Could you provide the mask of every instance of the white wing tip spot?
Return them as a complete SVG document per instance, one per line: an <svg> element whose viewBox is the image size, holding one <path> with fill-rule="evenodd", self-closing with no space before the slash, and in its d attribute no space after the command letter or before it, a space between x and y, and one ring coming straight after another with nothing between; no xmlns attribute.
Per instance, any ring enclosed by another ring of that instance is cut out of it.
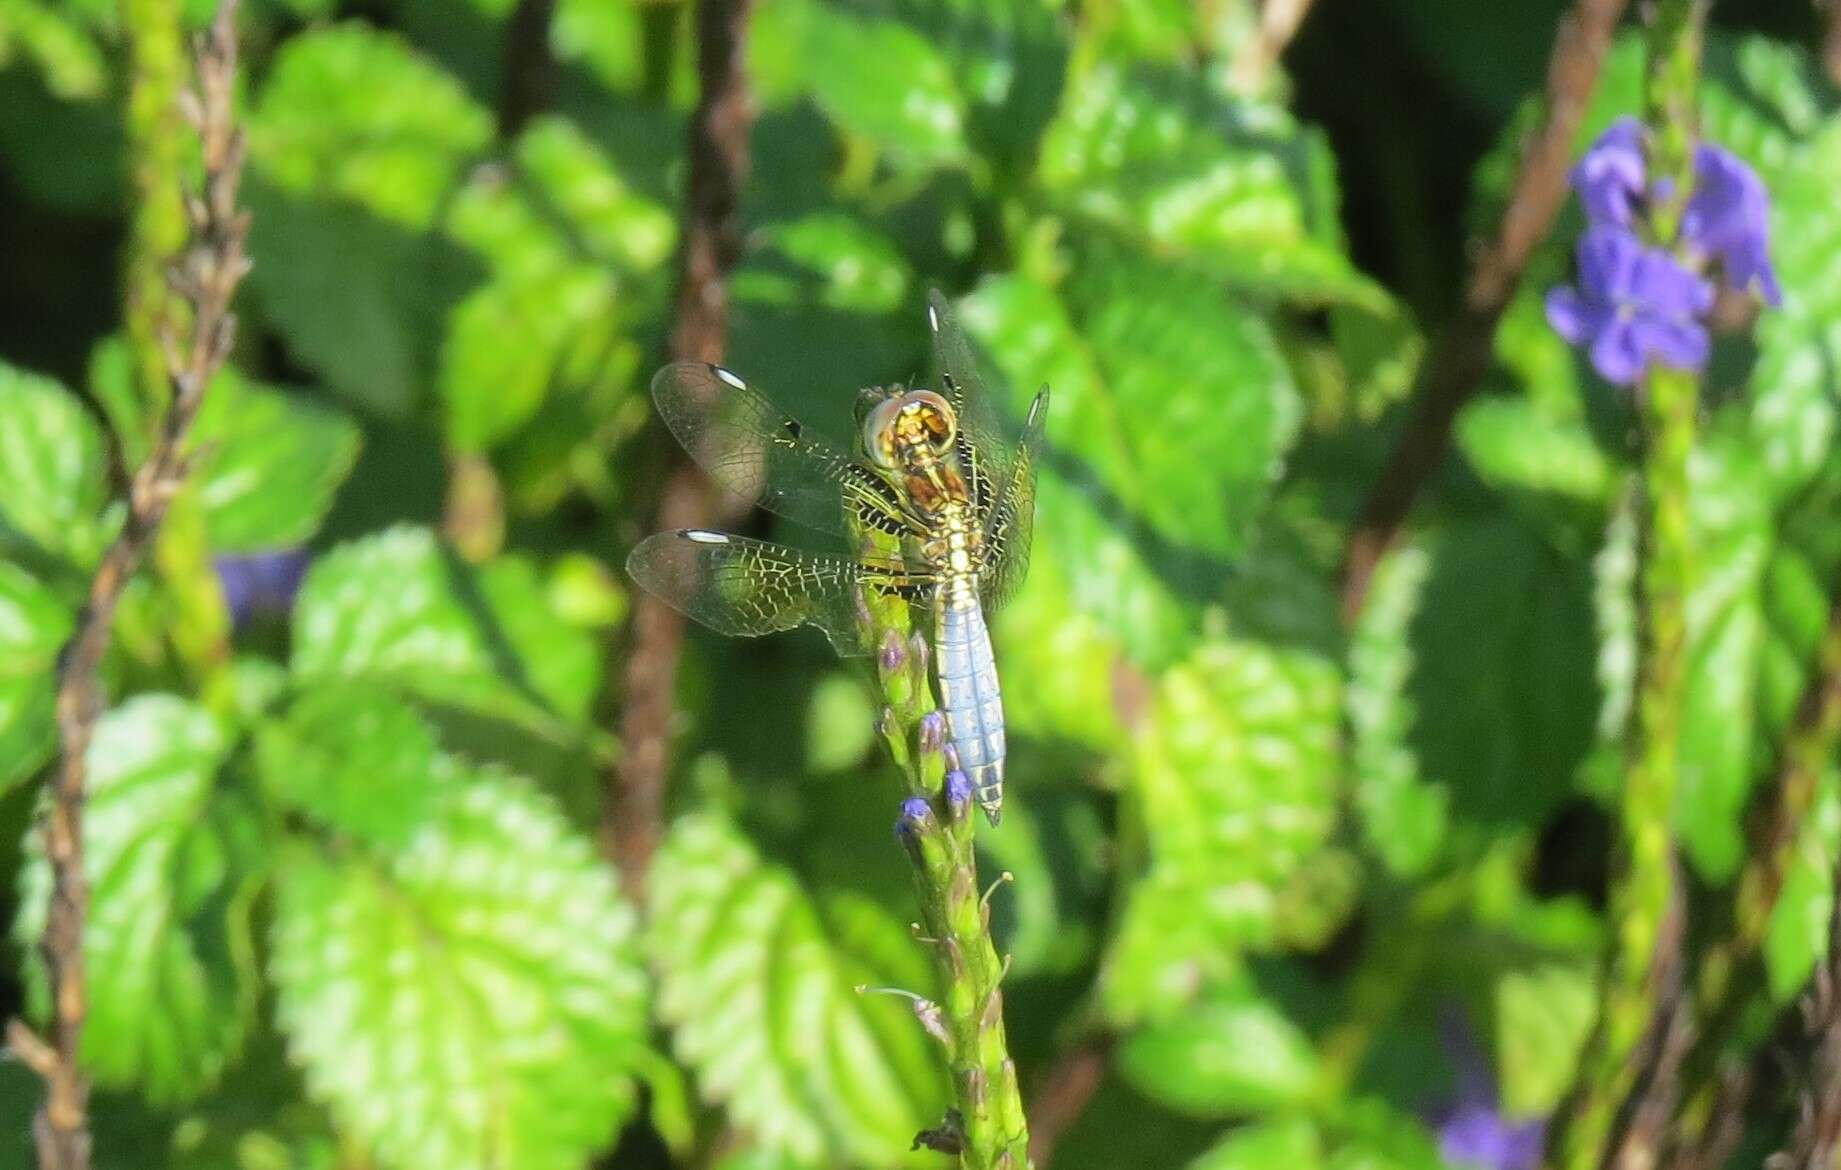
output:
<svg viewBox="0 0 1841 1170"><path fill-rule="evenodd" d="M717 377L734 388L739 389L745 389L746 385L743 380L729 370L719 365L712 366Z"/></svg>
<svg viewBox="0 0 1841 1170"><path fill-rule="evenodd" d="M694 542L706 544L728 544L730 539L726 534L705 530L691 529L684 532L685 537Z"/></svg>
<svg viewBox="0 0 1841 1170"><path fill-rule="evenodd" d="M940 329L938 315L936 309L930 304L927 309L929 325L931 330L936 332Z"/></svg>

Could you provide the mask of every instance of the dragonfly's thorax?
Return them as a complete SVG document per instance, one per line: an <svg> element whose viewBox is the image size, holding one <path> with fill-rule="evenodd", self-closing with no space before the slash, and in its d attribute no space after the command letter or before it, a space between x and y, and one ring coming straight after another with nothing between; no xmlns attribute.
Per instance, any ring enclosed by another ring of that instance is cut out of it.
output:
<svg viewBox="0 0 1841 1170"><path fill-rule="evenodd" d="M975 599L983 541L982 527L976 522L971 489L958 463L956 443L959 421L949 402L932 391L891 387L866 390L863 437L868 453L924 524L926 535L920 542L920 551L934 571L946 598L954 603Z"/></svg>

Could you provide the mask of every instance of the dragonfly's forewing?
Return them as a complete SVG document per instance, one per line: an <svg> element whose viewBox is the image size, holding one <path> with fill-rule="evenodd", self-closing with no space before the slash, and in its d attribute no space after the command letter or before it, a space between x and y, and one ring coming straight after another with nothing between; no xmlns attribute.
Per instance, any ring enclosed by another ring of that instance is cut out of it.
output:
<svg viewBox="0 0 1841 1170"><path fill-rule="evenodd" d="M1045 384L1032 401L1020 440L1014 452L1008 480L998 491L987 521L985 532L986 555L980 578L980 598L987 611L994 611L1015 596L1027 574L1032 540L1036 489L1036 452L1043 430L1049 402L1049 390Z"/></svg>
<svg viewBox="0 0 1841 1170"><path fill-rule="evenodd" d="M883 481L774 405L770 399L728 369L700 362L677 362L663 368L653 379L652 393L662 418L690 455L724 488L743 498L810 527L847 535L846 512L883 531L899 532L905 524L900 507Z"/></svg>
<svg viewBox="0 0 1841 1170"><path fill-rule="evenodd" d="M927 584L896 565L816 554L776 544L714 532L693 529L661 533L642 540L628 559L627 570L638 583L696 621L726 635L756 636L809 624L822 629L836 650L845 656L870 652L860 594L861 589L919 590Z"/></svg>
<svg viewBox="0 0 1841 1170"><path fill-rule="evenodd" d="M929 293L928 317L935 357L945 394L953 407L959 422L958 454L981 524L996 504L1003 484L1010 482L1014 456L1004 437L996 414L977 372L974 356L948 300L937 289Z"/></svg>

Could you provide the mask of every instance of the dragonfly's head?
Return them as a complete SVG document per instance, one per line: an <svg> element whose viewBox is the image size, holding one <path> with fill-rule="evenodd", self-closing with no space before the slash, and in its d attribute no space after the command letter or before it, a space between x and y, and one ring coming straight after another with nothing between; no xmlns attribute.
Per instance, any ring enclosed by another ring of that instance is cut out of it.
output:
<svg viewBox="0 0 1841 1170"><path fill-rule="evenodd" d="M953 448L957 432L957 419L952 407L945 398L933 391L896 386L867 389L860 395L858 412L865 451L873 462L885 471L899 471L925 459L943 459Z"/></svg>

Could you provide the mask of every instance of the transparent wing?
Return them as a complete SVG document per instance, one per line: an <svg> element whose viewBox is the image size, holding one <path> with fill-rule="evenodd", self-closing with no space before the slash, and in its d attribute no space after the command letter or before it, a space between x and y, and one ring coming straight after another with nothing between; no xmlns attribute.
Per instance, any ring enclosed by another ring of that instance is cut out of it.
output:
<svg viewBox="0 0 1841 1170"><path fill-rule="evenodd" d="M994 612L1015 595L1027 574L1033 531L1036 488L1036 450L1042 434L1049 400L1049 389L1045 385L1032 401L1021 438L1013 456L1009 478L999 493L985 525L986 556L980 579L981 601L987 613Z"/></svg>
<svg viewBox="0 0 1841 1170"><path fill-rule="evenodd" d="M722 634L751 637L810 624L822 629L840 655L869 654L860 590L877 589L912 593L926 587L927 581L894 563L861 562L715 532L691 529L656 534L639 543L627 561L628 572L638 583L681 612Z"/></svg>
<svg viewBox="0 0 1841 1170"><path fill-rule="evenodd" d="M959 418L958 456L980 516L985 518L996 503L1002 486L1012 479L1014 457L1003 437L1003 431L977 371L973 354L948 300L937 289L929 292L929 321L936 361L945 394Z"/></svg>
<svg viewBox="0 0 1841 1170"><path fill-rule="evenodd" d="M885 532L898 533L909 527L900 505L884 481L775 406L769 399L726 368L699 362L677 362L662 368L652 381L652 393L662 418L690 455L723 487L743 498L810 527L847 535L846 512Z"/></svg>

